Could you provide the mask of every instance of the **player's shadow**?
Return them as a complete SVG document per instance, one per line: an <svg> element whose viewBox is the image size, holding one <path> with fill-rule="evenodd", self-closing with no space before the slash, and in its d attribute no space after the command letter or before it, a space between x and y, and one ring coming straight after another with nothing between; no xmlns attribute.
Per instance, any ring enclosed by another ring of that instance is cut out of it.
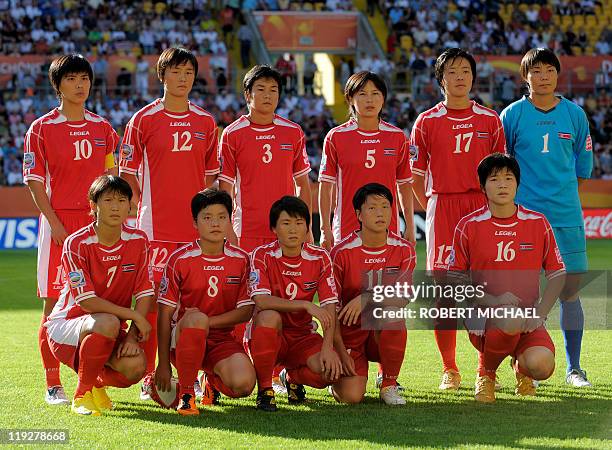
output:
<svg viewBox="0 0 612 450"><path fill-rule="evenodd" d="M279 409L278 413L266 413L254 410L254 397L239 401L224 399L222 407L202 408L199 417L181 417L174 411L161 409L151 404L124 402L117 405L117 410L126 416L159 423L178 424L190 427L204 427L233 432L288 439L315 440L338 440L365 441L379 445L408 447L419 446L441 447L460 446L508 446L516 448L547 448L546 442L576 439L612 439L612 413L609 396L578 396L567 390L553 391L547 396L547 389L539 390L537 398L529 399L515 397L506 393L499 394L497 403L488 405L476 404L470 395L454 394L447 395L432 391L411 392L407 395L408 403L405 407L391 407L381 404L371 392L361 405L340 405L324 394L314 395L307 405L297 407L287 405L284 399L278 399Z"/></svg>

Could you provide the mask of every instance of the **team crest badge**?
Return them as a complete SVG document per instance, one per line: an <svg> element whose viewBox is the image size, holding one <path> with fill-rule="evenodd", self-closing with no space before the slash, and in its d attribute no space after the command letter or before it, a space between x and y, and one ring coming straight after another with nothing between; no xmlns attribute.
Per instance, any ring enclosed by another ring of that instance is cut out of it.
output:
<svg viewBox="0 0 612 450"><path fill-rule="evenodd" d="M419 154L418 146L414 145L410 145L409 148L410 160L412 161L416 161L418 158L418 152Z"/></svg>
<svg viewBox="0 0 612 450"><path fill-rule="evenodd" d="M159 290L159 295L161 296L166 294L168 290L168 278L164 276L164 277L161 278Z"/></svg>
<svg viewBox="0 0 612 450"><path fill-rule="evenodd" d="M250 272L249 280L249 284L251 287L255 287L260 281L260 277L259 270L257 269L254 270Z"/></svg>

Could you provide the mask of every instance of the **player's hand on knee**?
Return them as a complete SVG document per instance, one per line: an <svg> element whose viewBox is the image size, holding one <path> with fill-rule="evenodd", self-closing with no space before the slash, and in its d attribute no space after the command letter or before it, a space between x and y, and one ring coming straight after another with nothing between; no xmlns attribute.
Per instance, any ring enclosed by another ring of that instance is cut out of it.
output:
<svg viewBox="0 0 612 450"><path fill-rule="evenodd" d="M120 343L116 354L117 358L137 356L142 351L138 343L128 336L127 338Z"/></svg>
<svg viewBox="0 0 612 450"><path fill-rule="evenodd" d="M347 376L357 376L355 368L355 363L353 359L347 351L340 353L339 357L342 367L342 375Z"/></svg>
<svg viewBox="0 0 612 450"><path fill-rule="evenodd" d="M323 376L326 380L331 381L337 381L341 375L342 369L342 365L340 360L337 354L333 349L329 348L322 348L320 355L320 362L322 369Z"/></svg>
<svg viewBox="0 0 612 450"><path fill-rule="evenodd" d="M321 324L324 330L329 329L332 324L332 318L331 314L324 309L316 305L309 303L308 307L307 312L316 318Z"/></svg>
<svg viewBox="0 0 612 450"><path fill-rule="evenodd" d="M522 333L529 333L536 330L538 328L543 325L545 319L543 318L537 317L539 318L526 318L523 323L522 329Z"/></svg>
<svg viewBox="0 0 612 450"><path fill-rule="evenodd" d="M135 312L135 316L132 321L138 329L139 333L139 342L143 342L148 340L152 328L146 318L139 313Z"/></svg>
<svg viewBox="0 0 612 450"><path fill-rule="evenodd" d="M352 300L346 305L342 308L338 315L340 322L347 326L350 326L358 323L362 310L361 299L361 295Z"/></svg>
<svg viewBox="0 0 612 450"><path fill-rule="evenodd" d="M155 371L155 383L158 389L158 390L166 392L170 391L171 387L171 376L172 374L170 365L158 365Z"/></svg>

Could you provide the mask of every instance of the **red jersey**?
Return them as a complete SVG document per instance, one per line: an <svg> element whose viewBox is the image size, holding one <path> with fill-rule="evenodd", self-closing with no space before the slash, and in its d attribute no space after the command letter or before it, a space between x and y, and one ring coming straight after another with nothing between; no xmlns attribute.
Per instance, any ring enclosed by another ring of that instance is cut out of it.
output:
<svg viewBox="0 0 612 450"><path fill-rule="evenodd" d="M213 116L190 102L188 112L176 113L165 110L162 100L159 98L136 113L126 127L121 148L120 172L140 176L141 196L138 211L137 227L145 231L150 240L173 242L188 242L197 238L197 232L194 227L189 205L193 196L205 188L205 176L213 176L220 172L216 147L218 139L218 129Z"/></svg>
<svg viewBox="0 0 612 450"><path fill-rule="evenodd" d="M33 180L44 183L52 207L55 211L70 210L89 210L87 194L94 179L104 174L106 170L115 166L114 153L119 139L109 122L103 118L86 110L83 121L70 121L56 108L33 122L25 136L23 166L24 183Z"/></svg>
<svg viewBox="0 0 612 450"><path fill-rule="evenodd" d="M78 305L82 301L90 298L99 297L124 308L131 308L132 300L155 295L148 255L150 242L142 231L123 225L120 240L110 247L99 244L93 223L72 234L65 240L62 255L63 269L67 275L64 287L49 319L60 318L69 319L89 314Z"/></svg>
<svg viewBox="0 0 612 450"><path fill-rule="evenodd" d="M275 235L269 230L269 211L275 201L286 195L296 195L295 179L310 173L310 164L306 153L304 133L299 125L275 114L272 124L266 126L253 124L243 115L227 127L222 134L219 151L222 162L222 170L218 180L234 184L235 190L233 221L233 227L237 237L274 239Z"/></svg>
<svg viewBox="0 0 612 450"><path fill-rule="evenodd" d="M251 297L258 295L271 295L290 301L294 300L313 301L316 292L318 294L319 303L321 307L338 302L329 255L324 249L305 243L300 256L292 257L283 256L279 241L270 244L258 247L253 252L252 256L249 289ZM304 311L289 313L281 313L284 331L311 329L312 316Z"/></svg>
<svg viewBox="0 0 612 450"><path fill-rule="evenodd" d="M223 251L223 255L213 256L204 255L197 241L184 246L175 251L169 258L160 286L158 302L176 308L173 320L177 322L182 318L187 308L197 308L208 316L216 316L244 306L254 305L247 292L250 265L248 254L241 249L226 242ZM226 329L211 329L208 335L230 335L234 327Z"/></svg>
<svg viewBox="0 0 612 450"><path fill-rule="evenodd" d="M398 282L412 283L412 273L416 265L416 255L414 245L396 234L389 232L386 245L382 247L372 248L364 246L359 232L353 232L331 250L334 274L340 305L343 306L366 291L371 291L375 285L392 285ZM359 323L353 327L359 328Z"/></svg>
<svg viewBox="0 0 612 450"><path fill-rule="evenodd" d="M507 292L513 293L522 300L521 306L532 306L539 298L539 285L540 271L544 269L548 279L565 274L565 267L550 225L544 215L527 209L519 205L514 216L507 218L493 218L488 205L464 217L456 227L450 261L450 270L454 272L470 271L473 282L481 284L486 283L486 291L492 295L498 296Z"/></svg>
<svg viewBox="0 0 612 450"><path fill-rule="evenodd" d="M449 109L442 102L419 115L413 127L410 138L410 151L412 158L412 173L425 177L425 193L428 197L435 194L464 193L470 191L481 191L477 174L477 167L481 160L492 153L505 153L505 138L501 122L497 113L472 101L470 108L459 110Z"/></svg>
<svg viewBox="0 0 612 450"><path fill-rule="evenodd" d="M352 120L332 129L325 138L319 176L319 181L334 183L337 189L337 199L333 222L334 241L338 242L360 227L352 203L352 199L356 191L365 184L375 182L385 185L394 195L392 219L390 230L399 234L399 217L397 203L397 185L412 183L412 177L408 149L408 141L402 130L385 122L380 122L378 131L366 131L359 129L356 120Z"/></svg>

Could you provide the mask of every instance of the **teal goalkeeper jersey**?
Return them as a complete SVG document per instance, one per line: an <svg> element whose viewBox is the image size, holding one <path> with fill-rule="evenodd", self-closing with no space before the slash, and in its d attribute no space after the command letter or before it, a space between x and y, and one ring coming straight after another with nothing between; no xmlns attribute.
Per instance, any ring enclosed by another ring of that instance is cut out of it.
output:
<svg viewBox="0 0 612 450"><path fill-rule="evenodd" d="M516 199L517 203L544 214L553 227L566 227L583 226L583 217L578 191L578 178L590 178L593 166L592 145L586 113L578 106L562 96L558 105L548 111L539 110L525 97L504 108L501 117L507 143L507 153L517 158L521 171L521 177Z"/></svg>

